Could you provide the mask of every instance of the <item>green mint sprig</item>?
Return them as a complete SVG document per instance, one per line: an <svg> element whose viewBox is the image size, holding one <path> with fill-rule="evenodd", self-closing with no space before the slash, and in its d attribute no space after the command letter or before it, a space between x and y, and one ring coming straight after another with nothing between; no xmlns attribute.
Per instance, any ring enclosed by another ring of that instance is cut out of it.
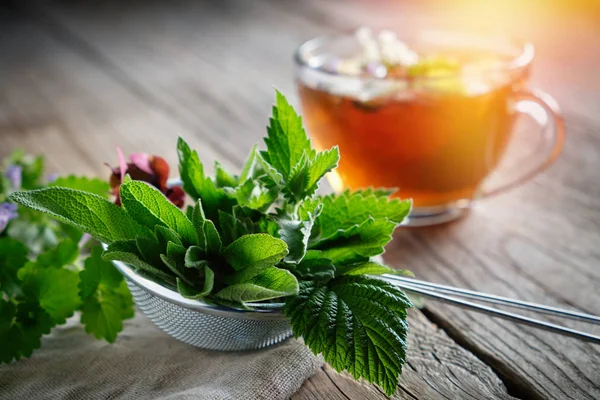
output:
<svg viewBox="0 0 600 400"><path fill-rule="evenodd" d="M373 261L372 257L382 254L394 230L410 211L411 202L390 198L385 190L368 190L321 196L315 194L321 178L337 166L339 159L338 147L323 151L314 150L303 128L301 118L278 91L266 138L266 151L252 150L239 176L231 174L216 163L215 178L207 176L197 153L181 137L178 142L179 170L184 190L195 202L184 212L169 202L162 193L146 183L128 179L120 186L121 207L92 193L66 188L53 187L11 194L11 199L17 203L51 215L88 233L109 246L102 256L105 261L122 261L131 265L138 273L178 292L185 297L228 306L250 308L254 303L268 301L285 302L284 314L290 319L294 335L302 338L315 354L320 353L338 371L347 370L357 379L362 378L378 384L389 394L394 393L406 356L406 310L412 304L401 290L373 276L388 273L401 273ZM96 253L88 275L97 277L98 290L116 289L110 274L104 275ZM116 307L109 308L93 303L107 321L123 316ZM98 313L92 324L106 337L113 334L99 329L101 319Z"/></svg>

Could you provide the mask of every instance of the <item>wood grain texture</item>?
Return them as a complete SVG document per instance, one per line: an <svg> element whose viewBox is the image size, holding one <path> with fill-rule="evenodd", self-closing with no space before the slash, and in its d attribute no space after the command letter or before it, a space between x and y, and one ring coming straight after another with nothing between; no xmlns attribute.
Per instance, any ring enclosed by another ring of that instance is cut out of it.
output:
<svg viewBox="0 0 600 400"><path fill-rule="evenodd" d="M294 98L292 51L298 43L313 36L351 30L360 25L387 26L404 32L423 26L461 28L455 9L425 10L417 2L303 1L280 0L202 2L179 0L171 2L53 2L41 5L26 1L0 12L0 53L11 57L0 57L0 157L17 147L47 155L51 171L98 175L107 174L103 161L115 162L114 146L121 145L126 153L141 150L163 155L174 165L176 135L184 135L208 165L218 158L229 168L238 169L251 145L262 137L275 86ZM390 264L415 271L419 278L600 314L600 184L600 80L596 79L600 57L599 26L579 16L568 23L553 15L545 25L525 22L515 27L514 34L532 38L539 50L533 81L555 95L565 112L568 136L563 155L551 169L510 193L482 202L469 217L452 224L432 228L399 230L385 257ZM409 360L396 398L502 398L511 395L523 398L591 399L600 397L600 350L595 346L429 302L425 314L448 333L442 332L417 312L411 314L412 336ZM326 368L305 383L295 398L385 398L375 387L357 383ZM590 327L576 323L569 325L582 330Z"/></svg>

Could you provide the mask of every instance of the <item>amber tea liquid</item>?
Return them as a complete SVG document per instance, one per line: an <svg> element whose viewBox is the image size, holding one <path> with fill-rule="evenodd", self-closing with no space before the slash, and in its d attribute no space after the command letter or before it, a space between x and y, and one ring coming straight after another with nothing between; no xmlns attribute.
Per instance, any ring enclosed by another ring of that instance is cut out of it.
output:
<svg viewBox="0 0 600 400"><path fill-rule="evenodd" d="M376 187L398 188L397 196L413 199L415 207L430 207L444 205L457 200L473 198L481 183L497 165L505 150L511 135L514 119L510 98L520 83L511 81L479 93L415 91L408 96L385 96L368 101L361 101L357 97L334 94L318 88L312 88L300 82L299 91L302 103L304 121L316 148L326 149L339 144L341 155L341 163L330 180L336 190Z"/></svg>

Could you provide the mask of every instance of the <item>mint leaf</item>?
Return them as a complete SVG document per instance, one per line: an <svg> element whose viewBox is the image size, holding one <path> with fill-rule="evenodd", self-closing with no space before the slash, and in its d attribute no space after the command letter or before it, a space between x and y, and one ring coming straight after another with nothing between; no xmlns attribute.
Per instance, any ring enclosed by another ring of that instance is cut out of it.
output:
<svg viewBox="0 0 600 400"><path fill-rule="evenodd" d="M96 245L92 250L91 256L84 262L84 268L80 273L79 293L83 301L81 321L85 326L85 331L92 334L99 339L103 338L112 344L116 339L117 335L123 328L122 320L133 316L133 301L130 295L123 277L111 263L102 259L102 249Z"/></svg>
<svg viewBox="0 0 600 400"><path fill-rule="evenodd" d="M107 249L102 255L103 260L108 261L120 261L125 263L137 270L143 271L155 277L155 279L166 282L172 285L175 285L175 279L168 273L155 266L160 264L150 264L144 260L140 254L135 241L118 241L110 244Z"/></svg>
<svg viewBox="0 0 600 400"><path fill-rule="evenodd" d="M384 246L391 241L393 232L396 227L396 223L385 219L381 219L377 220L370 218L359 225L355 225L344 231L338 231L332 236L329 239L319 242L317 246L313 246L314 249L321 250L321 254L323 258L331 259L335 265L354 262L364 261L370 257L384 253Z"/></svg>
<svg viewBox="0 0 600 400"><path fill-rule="evenodd" d="M379 275L386 274L401 275L414 276L411 271L394 269L387 266L383 265L371 261L361 262L342 265L337 265L336 276L349 275L347 276L368 275Z"/></svg>
<svg viewBox="0 0 600 400"><path fill-rule="evenodd" d="M202 299L210 294L213 289L214 285L214 274L211 268L210 269L206 264L203 269L204 277L203 285L200 287L197 285L192 286L182 280L178 278L177 281L177 288L179 293L184 297L190 299L196 299L194 300Z"/></svg>
<svg viewBox="0 0 600 400"><path fill-rule="evenodd" d="M297 263L301 261L307 251L309 238L310 238L314 222L322 210L321 204L317 201L305 202L299 204L296 214L291 214L280 211L278 215L275 219L279 227L278 233L281 239L287 244L289 251L285 258L285 262L292 263Z"/></svg>
<svg viewBox="0 0 600 400"><path fill-rule="evenodd" d="M11 193L10 199L19 204L51 215L63 222L70 224L83 231L88 233L100 241L108 243L118 240L134 239L141 236L148 237L151 233L145 228L140 225L123 209L99 196L71 189L54 187L22 192Z"/></svg>
<svg viewBox="0 0 600 400"><path fill-rule="evenodd" d="M225 193L222 188L217 188L211 179L205 176L203 166L199 159L197 152L192 150L186 142L180 136L177 145L179 160L179 170L185 192L189 194L194 200L202 199L204 210L208 218L214 221L218 218L218 209L230 210L235 204L235 200L230 199Z"/></svg>
<svg viewBox="0 0 600 400"><path fill-rule="evenodd" d="M356 379L363 378L372 383L377 383L389 396L395 391L406 357L408 326L406 322L406 309L412 306L405 294L399 289L383 281L363 276L349 276L335 279L326 284L320 284L310 281L301 282L299 295L286 298L284 313L290 320L295 337L302 336L305 342L315 354L322 353L325 360L337 371L348 370Z"/></svg>
<svg viewBox="0 0 600 400"><path fill-rule="evenodd" d="M2 237L0 240L0 289L9 296L13 296L20 293L20 284L17 277L17 271L24 266L27 261L28 249L21 242L9 237Z"/></svg>
<svg viewBox="0 0 600 400"><path fill-rule="evenodd" d="M139 223L151 229L158 225L163 225L169 227L179 235L186 244L196 244L196 234L193 226L191 222L183 212L166 198L160 191L146 183L141 181L132 181L121 185L120 189L121 201L123 206L131 217Z"/></svg>
<svg viewBox="0 0 600 400"><path fill-rule="evenodd" d="M267 146L267 152L262 154L265 159L285 178L289 177L293 167L298 163L305 152L308 158L312 159L314 155L314 151L311 147L310 142L303 127L301 118L290 105L282 94L277 90L276 99L276 104L273 108L272 115L268 129L268 137L264 139Z"/></svg>
<svg viewBox="0 0 600 400"><path fill-rule="evenodd" d="M336 268L331 260L321 257L321 251L309 250L306 255L300 263L296 265L295 264L287 265L287 267L294 275L303 280L319 281L333 279L336 272Z"/></svg>
<svg viewBox="0 0 600 400"><path fill-rule="evenodd" d="M60 177L48 185L51 187L63 187L82 191L95 194L105 198L107 198L110 192L110 187L107 181L94 178L80 177L74 175L70 175L65 177Z"/></svg>
<svg viewBox="0 0 600 400"><path fill-rule="evenodd" d="M280 297L293 295L298 292L298 283L295 277L288 271L274 267L270 267L265 269L260 273L247 280L242 283L231 285L223 289L215 295L216 298L228 301L246 303L266 300Z"/></svg>
<svg viewBox="0 0 600 400"><path fill-rule="evenodd" d="M317 226L311 240L313 244L321 240L329 238L335 234L340 230L346 230L354 226L365 222L368 218L379 219L387 219L396 223L399 223L407 216L411 209L411 200L406 200L390 199L386 197L379 197L370 190L366 191L352 193L348 191L338 195L331 195L322 197L323 209L316 222Z"/></svg>
<svg viewBox="0 0 600 400"><path fill-rule="evenodd" d="M243 282L258 274L263 270L276 264L287 254L288 250L285 242L267 234L253 234L243 236L233 242L223 250L222 255L236 273L229 277L231 283L238 283Z"/></svg>

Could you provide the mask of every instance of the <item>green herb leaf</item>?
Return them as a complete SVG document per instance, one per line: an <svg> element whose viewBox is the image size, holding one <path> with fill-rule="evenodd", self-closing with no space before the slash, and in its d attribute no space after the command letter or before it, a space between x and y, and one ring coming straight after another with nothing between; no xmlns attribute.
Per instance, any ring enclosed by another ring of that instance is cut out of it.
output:
<svg viewBox="0 0 600 400"><path fill-rule="evenodd" d="M312 248L320 250L323 258L327 258L333 261L335 265L363 261L369 258L383 253L385 245L391 241L393 232L397 224L386 219L381 219L377 220L370 218L357 226L355 225L344 231L339 231L328 239L320 242Z"/></svg>
<svg viewBox="0 0 600 400"><path fill-rule="evenodd" d="M314 151L311 147L310 142L303 127L301 118L290 105L281 93L277 90L276 99L276 104L273 108L272 115L268 129L268 137L264 139L267 146L267 152L262 154L265 159L278 171L282 174L284 178L288 178L293 168L300 160L305 152L307 158L312 159L314 155Z"/></svg>
<svg viewBox="0 0 600 400"><path fill-rule="evenodd" d="M285 258L285 262L290 263L297 263L302 260L307 250L309 240L315 220L321 212L322 207L319 201L310 201L299 204L297 213L293 214L280 212L275 219L279 227L278 233L281 239L287 244L289 251Z"/></svg>
<svg viewBox="0 0 600 400"><path fill-rule="evenodd" d="M316 221L317 227L316 232L319 235L311 240L313 243L329 238L340 230L346 230L356 225L364 223L368 218L379 219L387 219L398 224L407 216L411 209L411 200L406 200L390 199L386 197L379 197L371 191L359 192L352 193L348 191L341 194L322 197L323 209Z"/></svg>
<svg viewBox="0 0 600 400"><path fill-rule="evenodd" d="M201 288L197 288L197 286L192 286L187 283L179 278L177 280L177 288L179 293L185 298L197 300L202 299L210 294L213 289L214 285L214 272L206 264L203 269L204 275L204 280L203 284Z"/></svg>
<svg viewBox="0 0 600 400"><path fill-rule="evenodd" d="M321 251L309 250L303 260L298 265L292 264L286 266L294 275L303 280L321 281L326 280L333 279L336 272L336 268L331 260L321 257Z"/></svg>
<svg viewBox="0 0 600 400"><path fill-rule="evenodd" d="M235 176L228 173L222 166L218 161L215 161L215 182L218 188L227 187L236 187L238 184L238 180Z"/></svg>
<svg viewBox="0 0 600 400"><path fill-rule="evenodd" d="M236 188L233 194L239 204L261 211L266 211L273 203L277 199L279 192L277 187L268 188L263 186L256 180L249 179Z"/></svg>
<svg viewBox="0 0 600 400"><path fill-rule="evenodd" d="M107 199L110 192L110 187L107 181L94 178L80 177L74 175L70 175L65 177L60 177L48 185L51 187L63 187L82 191L95 194Z"/></svg>
<svg viewBox="0 0 600 400"><path fill-rule="evenodd" d="M197 152L192 150L186 142L180 137L177 144L179 159L179 170L185 192L189 194L195 201L201 198L204 211L208 219L215 220L218 218L218 209L228 210L235 205L235 200L230 199L225 193L222 188L218 189L215 185L212 180L205 176L203 166L199 159Z"/></svg>
<svg viewBox="0 0 600 400"><path fill-rule="evenodd" d="M164 281L172 285L176 284L173 276L154 265L162 265L160 264L150 264L144 260L140 254L135 241L118 241L110 244L107 249L102 255L103 260L108 261L120 261L125 263L137 270L144 271L159 280Z"/></svg>
<svg viewBox="0 0 600 400"><path fill-rule="evenodd" d="M42 335L49 333L54 324L50 316L35 302L23 302L16 304L14 302L0 298L0 344L0 362L8 363L14 360L18 360L22 357L27 357L31 356L32 352L40 347Z"/></svg>
<svg viewBox="0 0 600 400"><path fill-rule="evenodd" d="M319 180L327 173L337 167L340 157L339 152L339 148L336 146L328 150L319 152L318 152L311 162L308 173L309 176L305 196L311 196L317 189Z"/></svg>
<svg viewBox="0 0 600 400"><path fill-rule="evenodd" d="M80 300L77 287L79 282L79 278L76 271L63 268L50 268L36 262L30 261L24 267L19 270L17 274L22 283L23 292L25 296L31 299L36 299L39 305L50 317L55 324L61 324L65 322L68 317L72 316L74 312L80 305Z"/></svg>
<svg viewBox="0 0 600 400"><path fill-rule="evenodd" d="M59 268L63 266L73 264L79 255L79 249L78 244L69 239L66 239L59 243L55 248L48 250L37 257L37 262L40 266L49 267L54 267Z"/></svg>
<svg viewBox="0 0 600 400"><path fill-rule="evenodd" d="M371 261L361 262L342 265L337 265L336 276L349 275L347 276L368 275L377 275L388 274L399 275L414 276L411 271L394 269L387 266L383 265Z"/></svg>
<svg viewBox="0 0 600 400"><path fill-rule="evenodd" d="M243 282L257 275L263 270L276 264L287 254L288 250L285 242L267 234L252 234L243 236L232 243L223 250L222 255L228 263L237 272L229 278L231 283L238 283Z"/></svg>
<svg viewBox="0 0 600 400"><path fill-rule="evenodd" d="M383 281L363 276L349 276L334 279L325 285L309 281L301 282L299 295L286 298L285 313L290 320L295 337L302 336L305 342L315 354L322 353L326 361L337 371L348 370L356 379L363 378L372 383L377 383L389 396L395 391L406 357L408 326L406 322L406 310L412 304L401 290Z"/></svg>
<svg viewBox="0 0 600 400"><path fill-rule="evenodd" d="M190 246L187 250L184 257L184 263L187 268L193 268L202 269L208 262L206 259L206 254L204 250L197 246Z"/></svg>
<svg viewBox="0 0 600 400"><path fill-rule="evenodd" d="M258 274L247 280L242 283L231 285L223 289L215 295L216 298L228 301L239 302L243 303L260 301L292 295L298 293L298 283L296 278L288 271L274 267L270 267L263 270Z"/></svg>
<svg viewBox="0 0 600 400"><path fill-rule="evenodd" d="M214 224L211 220L206 220L204 224L204 232L206 239L206 251L207 255L215 257L221 253L222 246L222 242L219 233L216 228Z"/></svg>
<svg viewBox="0 0 600 400"><path fill-rule="evenodd" d="M99 245L93 248L91 256L85 262L85 267L80 273L79 293L83 301L81 321L85 326L85 331L92 334L99 339L103 338L111 343L115 342L118 333L123 329L122 320L133 317L133 302L123 277L111 263L102 259L102 250Z"/></svg>
<svg viewBox="0 0 600 400"><path fill-rule="evenodd" d="M0 240L0 289L9 296L13 296L20 293L20 283L17 277L17 271L27 263L28 248L20 242L10 237L2 237Z"/></svg>
<svg viewBox="0 0 600 400"><path fill-rule="evenodd" d="M196 235L193 224L182 211L172 203L158 190L146 183L141 181L131 181L131 182L121 185L120 190L122 206L126 209L128 214L132 217L139 223L151 229L158 225L163 225L169 227L179 235L186 244L196 244Z"/></svg>
<svg viewBox="0 0 600 400"><path fill-rule="evenodd" d="M88 233L100 241L107 243L119 240L133 240L138 237L147 237L152 234L139 224L123 209L97 195L66 188L53 187L23 192L16 192L10 195L10 199L19 204L51 215L61 221L72 225Z"/></svg>

